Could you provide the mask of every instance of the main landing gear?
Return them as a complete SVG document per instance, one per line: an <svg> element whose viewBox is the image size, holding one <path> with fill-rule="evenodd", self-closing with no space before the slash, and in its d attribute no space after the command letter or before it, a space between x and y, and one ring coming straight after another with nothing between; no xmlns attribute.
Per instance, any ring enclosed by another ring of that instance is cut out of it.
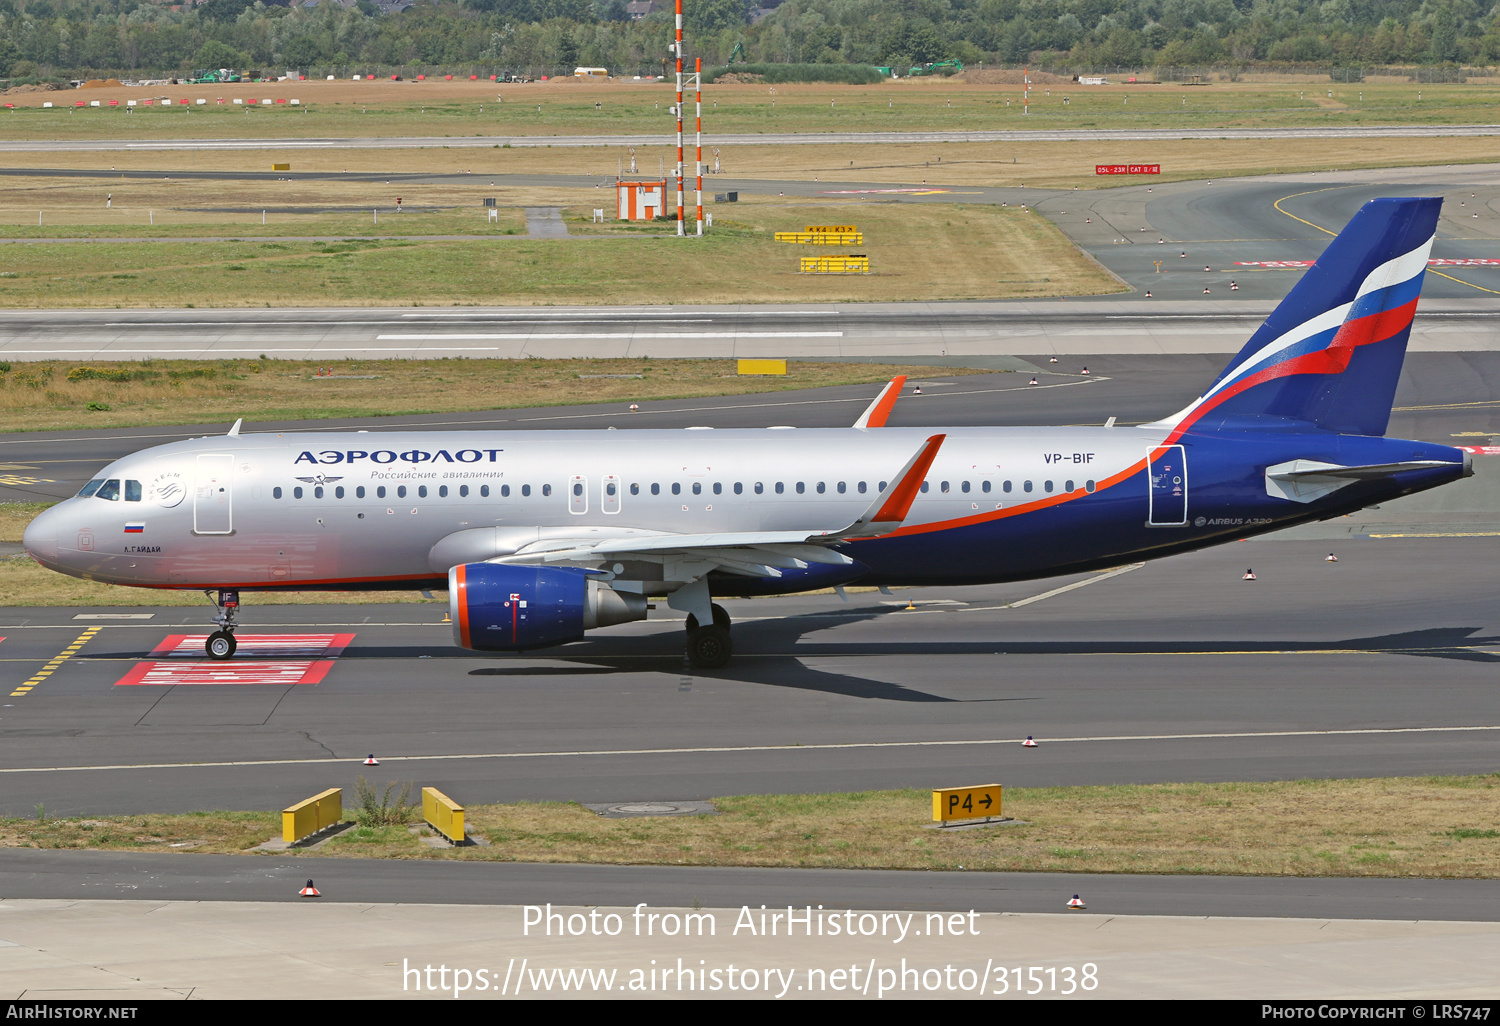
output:
<svg viewBox="0 0 1500 1026"><path fill-rule="evenodd" d="M213 619L220 629L209 635L204 645L208 657L215 660L228 660L234 655L237 645L234 635L239 600L237 591L220 590L216 601L210 592L204 592L215 605L217 611Z"/></svg>
<svg viewBox="0 0 1500 1026"><path fill-rule="evenodd" d="M730 660L733 650L730 630L731 622L728 614L720 605L711 604L713 624L700 626L694 613L687 616L687 658L693 666L702 669L716 669L725 666Z"/></svg>

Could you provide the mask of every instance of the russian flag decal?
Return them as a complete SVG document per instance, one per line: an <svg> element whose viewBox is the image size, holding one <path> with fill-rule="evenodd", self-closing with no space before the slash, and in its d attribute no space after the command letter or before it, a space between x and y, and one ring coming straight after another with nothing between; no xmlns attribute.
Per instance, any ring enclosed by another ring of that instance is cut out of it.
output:
<svg viewBox="0 0 1500 1026"><path fill-rule="evenodd" d="M127 523L124 528L124 533L131 534L139 534L144 532L145 522L135 522L133 523Z"/></svg>

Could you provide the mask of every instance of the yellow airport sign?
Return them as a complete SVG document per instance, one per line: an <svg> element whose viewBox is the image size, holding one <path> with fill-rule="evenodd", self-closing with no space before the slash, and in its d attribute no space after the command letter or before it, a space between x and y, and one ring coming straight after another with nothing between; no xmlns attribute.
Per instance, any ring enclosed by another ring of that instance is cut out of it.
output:
<svg viewBox="0 0 1500 1026"><path fill-rule="evenodd" d="M313 796L282 811L283 840L290 844L319 831L342 821L342 793L340 788L334 788Z"/></svg>
<svg viewBox="0 0 1500 1026"><path fill-rule="evenodd" d="M272 171L290 171L291 167L291 163L272 163Z"/></svg>
<svg viewBox="0 0 1500 1026"><path fill-rule="evenodd" d="M865 243L861 232L852 229L846 232L811 231L799 232L774 232L775 241L787 243L818 245L859 246Z"/></svg>
<svg viewBox="0 0 1500 1026"><path fill-rule="evenodd" d="M933 821L940 822L970 819L999 818L1001 814L1002 787L999 783L933 790Z"/></svg>
<svg viewBox="0 0 1500 1026"><path fill-rule="evenodd" d="M785 359L738 359L737 375L787 375L787 368Z"/></svg>
<svg viewBox="0 0 1500 1026"><path fill-rule="evenodd" d="M841 274L870 273L868 256L862 255L848 255L846 256L807 256L799 258L799 269L800 273Z"/></svg>
<svg viewBox="0 0 1500 1026"><path fill-rule="evenodd" d="M805 231L809 233L826 233L845 234L856 233L860 230L855 225L825 225L823 226L806 226Z"/></svg>
<svg viewBox="0 0 1500 1026"><path fill-rule="evenodd" d="M455 844L462 844L465 840L464 808L433 787L424 787L422 791L422 803L424 820L440 834Z"/></svg>

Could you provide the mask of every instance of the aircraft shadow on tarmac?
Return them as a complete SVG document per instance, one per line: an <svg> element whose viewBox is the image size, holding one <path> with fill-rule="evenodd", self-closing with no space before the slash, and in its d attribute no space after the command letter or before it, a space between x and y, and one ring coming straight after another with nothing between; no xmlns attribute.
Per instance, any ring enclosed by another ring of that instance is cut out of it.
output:
<svg viewBox="0 0 1500 1026"><path fill-rule="evenodd" d="M812 668L802 662L807 657L994 654L1013 655L1148 655L1362 652L1493 663L1500 662L1500 652L1483 651L1483 646L1500 646L1500 637L1478 636L1479 627L1440 627L1337 641L1084 641L1030 642L1001 639L989 641L809 643L802 640L807 633L828 626L828 613L749 622L736 625L736 644L742 656L721 671L686 670L673 634L585 643L591 648L608 649L608 654L583 651L577 645L549 658L572 665L544 667L486 667L470 671L471 676L527 677L653 671L716 680L823 692L857 698L925 703L1021 701L1025 698L956 699L897 684ZM879 608L836 615L841 623L890 615L892 610Z"/></svg>

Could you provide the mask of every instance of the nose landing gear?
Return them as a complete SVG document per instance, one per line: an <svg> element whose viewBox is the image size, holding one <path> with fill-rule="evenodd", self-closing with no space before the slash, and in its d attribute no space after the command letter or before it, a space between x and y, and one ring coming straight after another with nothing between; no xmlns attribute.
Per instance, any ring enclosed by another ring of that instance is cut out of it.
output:
<svg viewBox="0 0 1500 1026"><path fill-rule="evenodd" d="M209 658L216 660L228 660L234 655L237 645L234 635L239 600L237 591L220 590L216 601L210 592L204 592L215 605L217 611L212 620L221 628L209 635L205 644L205 650Z"/></svg>

